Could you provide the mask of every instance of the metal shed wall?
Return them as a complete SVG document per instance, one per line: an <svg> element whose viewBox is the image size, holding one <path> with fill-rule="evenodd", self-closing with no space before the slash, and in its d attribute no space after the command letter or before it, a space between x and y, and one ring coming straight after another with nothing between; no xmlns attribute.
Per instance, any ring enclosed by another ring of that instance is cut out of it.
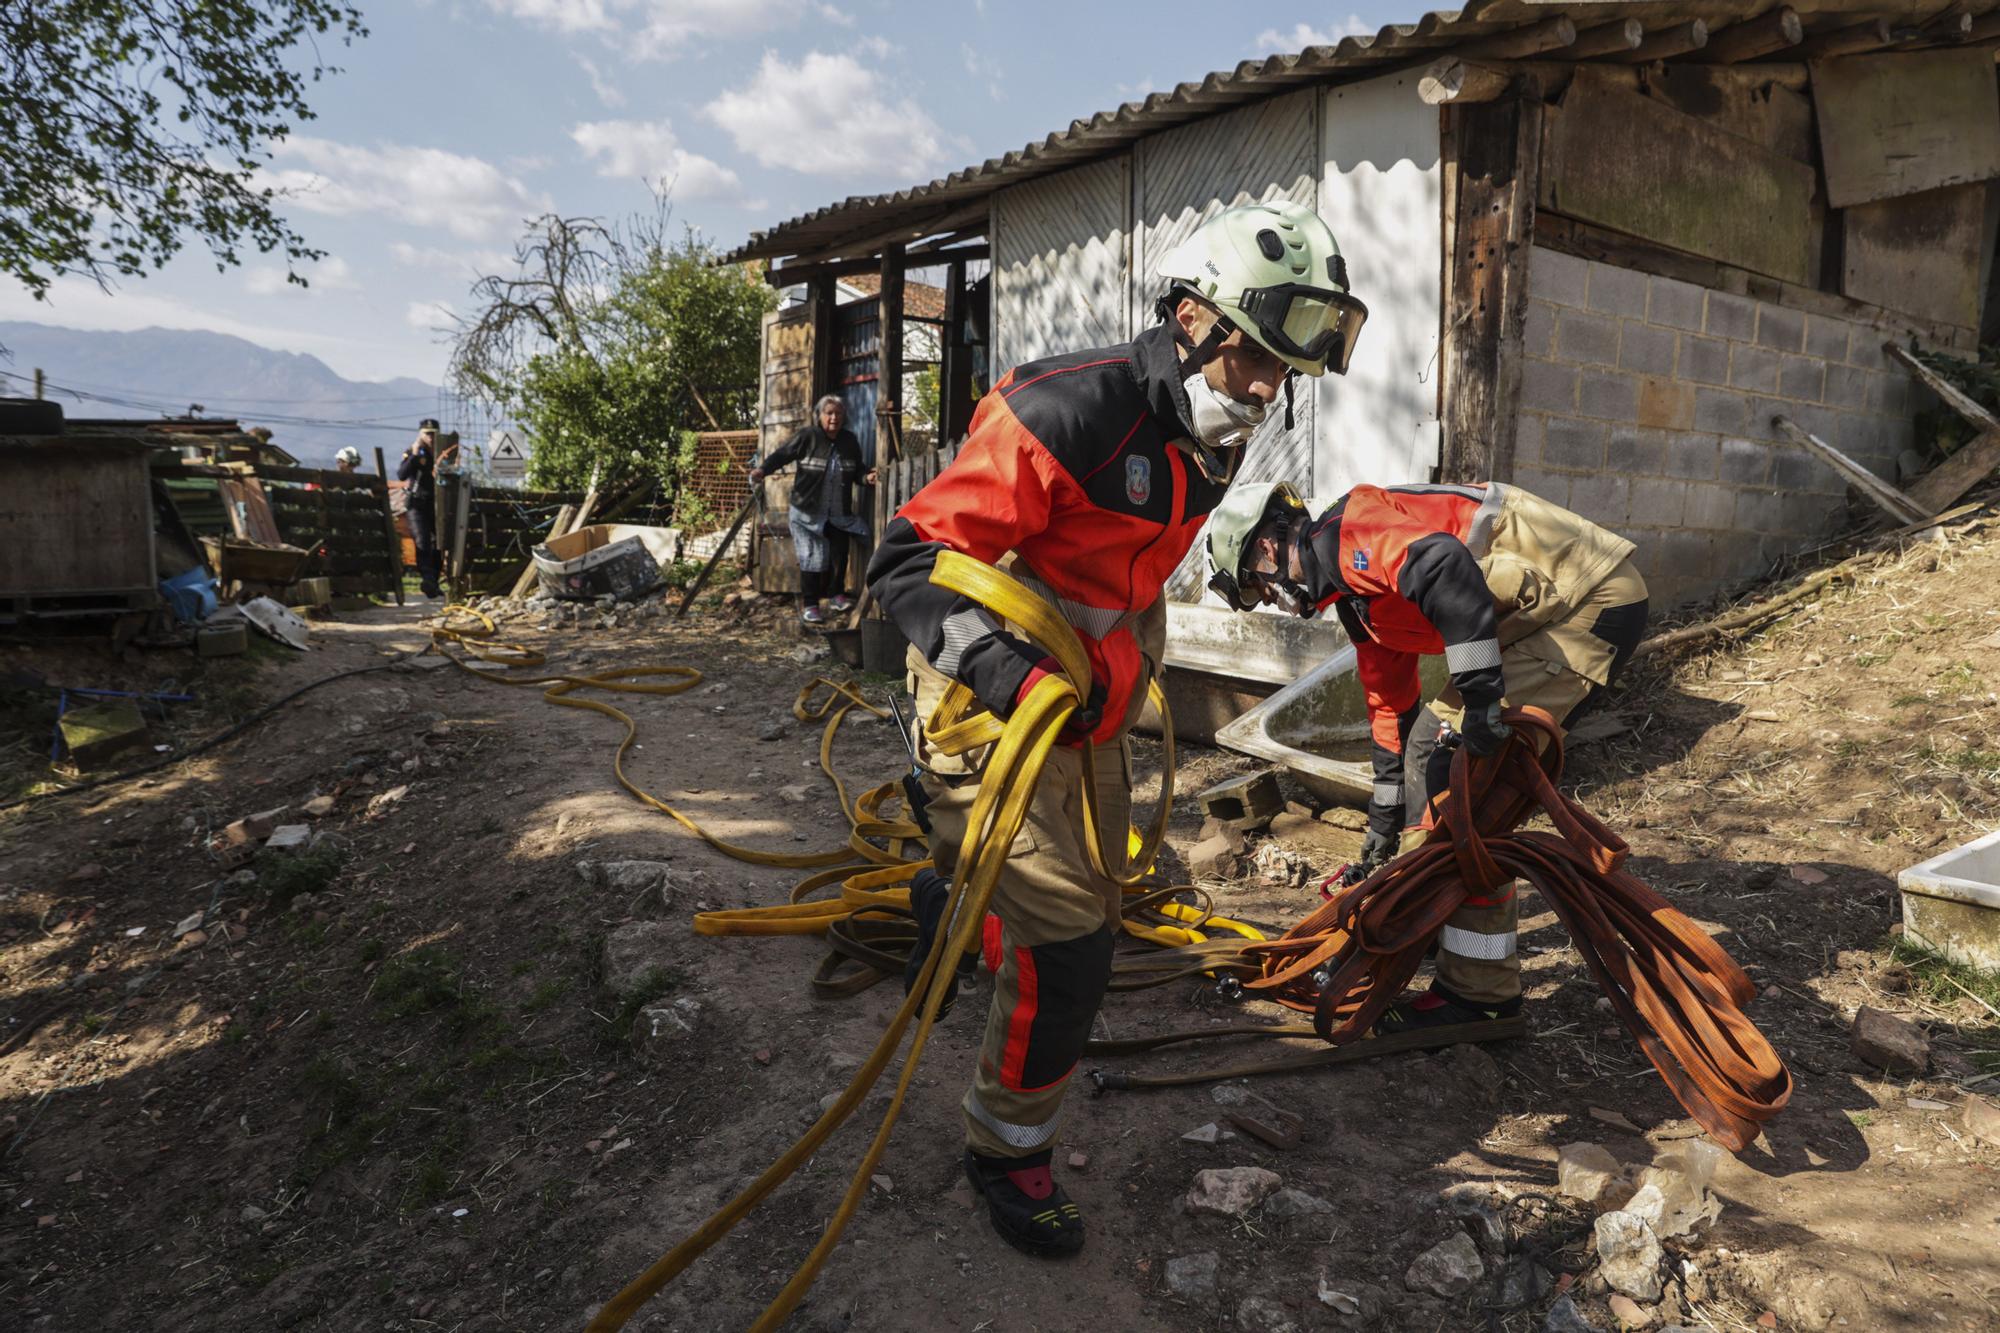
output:
<svg viewBox="0 0 2000 1333"><path fill-rule="evenodd" d="M994 374L1048 355L1122 342L1130 336L1130 157L1123 155L1003 190L995 196L991 228L992 241Z"/></svg>

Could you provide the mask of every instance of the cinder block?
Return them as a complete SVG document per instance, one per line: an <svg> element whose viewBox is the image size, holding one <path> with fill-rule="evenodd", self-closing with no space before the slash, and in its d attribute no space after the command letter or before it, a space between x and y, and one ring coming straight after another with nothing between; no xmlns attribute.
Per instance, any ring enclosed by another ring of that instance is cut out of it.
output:
<svg viewBox="0 0 2000 1333"><path fill-rule="evenodd" d="M1642 273L1593 261L1589 265L1589 305L1590 310L1644 319L1647 308L1649 277Z"/></svg>
<svg viewBox="0 0 2000 1333"><path fill-rule="evenodd" d="M1693 424L1694 400L1694 386L1664 376L1648 375L1640 378L1640 392L1636 420L1641 426L1674 430L1685 429Z"/></svg>
<svg viewBox="0 0 2000 1333"><path fill-rule="evenodd" d="M1753 341L1755 335L1757 304L1748 298L1729 293L1709 291L1703 328L1708 334L1737 341Z"/></svg>
<svg viewBox="0 0 2000 1333"><path fill-rule="evenodd" d="M1737 494L1736 512L1733 527L1744 532L1765 533L1780 530L1784 495L1765 489L1743 490Z"/></svg>
<svg viewBox="0 0 2000 1333"><path fill-rule="evenodd" d="M1517 465L1511 479L1512 484L1554 504L1567 508L1570 502L1570 477L1561 473L1549 471L1539 467Z"/></svg>
<svg viewBox="0 0 2000 1333"><path fill-rule="evenodd" d="M1610 366L1619 363L1619 329L1617 320L1606 316L1571 310L1560 311L1556 335L1557 359L1569 364Z"/></svg>
<svg viewBox="0 0 2000 1333"><path fill-rule="evenodd" d="M1696 482L1687 484L1684 502L1682 522L1687 528L1705 530L1728 529L1734 520L1735 491L1727 487L1712 483Z"/></svg>
<svg viewBox="0 0 2000 1333"><path fill-rule="evenodd" d="M1716 477L1719 454L1718 436L1702 433L1681 431L1669 433L1661 468L1662 475L1698 480L1712 480Z"/></svg>
<svg viewBox="0 0 2000 1333"><path fill-rule="evenodd" d="M1824 490L1828 477L1839 482L1839 475L1826 463L1816 456L1802 450L1792 449L1777 452L1773 457L1769 475L1770 483L1789 492L1815 492Z"/></svg>
<svg viewBox="0 0 2000 1333"><path fill-rule="evenodd" d="M1780 532L1809 537L1822 534L1839 525L1845 505L1843 499L1814 491L1782 492L1780 499L1780 517L1778 528Z"/></svg>
<svg viewBox="0 0 2000 1333"><path fill-rule="evenodd" d="M1741 435L1748 424L1748 401L1744 395L1729 390L1697 388L1695 399L1694 424L1696 429L1726 435Z"/></svg>
<svg viewBox="0 0 2000 1333"><path fill-rule="evenodd" d="M1767 481L1772 451L1765 445L1754 440L1724 437L1721 441L1716 479L1724 483L1739 486L1763 485Z"/></svg>
<svg viewBox="0 0 2000 1333"><path fill-rule="evenodd" d="M1839 363L1848 360L1849 326L1845 321L1826 316L1812 315L1806 319L1805 348L1807 354L1825 361Z"/></svg>
<svg viewBox="0 0 2000 1333"><path fill-rule="evenodd" d="M1702 327L1706 291L1697 285L1670 278L1655 276L1650 279L1650 292L1647 316L1648 323L1682 330L1699 331Z"/></svg>
<svg viewBox="0 0 2000 1333"><path fill-rule="evenodd" d="M1790 417L1800 428L1825 440L1831 441L1843 414L1822 404L1759 399L1753 409L1765 413L1767 418L1782 414ZM1773 426L1767 438L1783 442L1786 437Z"/></svg>
<svg viewBox="0 0 2000 1333"><path fill-rule="evenodd" d="M1671 577L1686 579L1708 577L1718 538L1711 532L1680 529L1661 533L1659 540L1661 568Z"/></svg>
<svg viewBox="0 0 2000 1333"><path fill-rule="evenodd" d="M1870 373L1869 378L1869 412L1885 415L1898 415L1908 410L1908 379L1900 368L1890 373Z"/></svg>
<svg viewBox="0 0 2000 1333"><path fill-rule="evenodd" d="M1746 343L1739 343L1731 345L1729 384L1733 387L1756 392L1775 393L1778 387L1779 355L1771 350Z"/></svg>
<svg viewBox="0 0 2000 1333"><path fill-rule="evenodd" d="M1524 364L1521 403L1523 408L1559 413L1573 413L1576 409L1579 371L1553 362L1530 358Z"/></svg>
<svg viewBox="0 0 2000 1333"><path fill-rule="evenodd" d="M1783 397L1817 403L1824 397L1826 374L1826 362L1811 357L1786 355L1781 362L1779 377L1779 392Z"/></svg>
<svg viewBox="0 0 2000 1333"><path fill-rule="evenodd" d="M1543 440L1547 418L1539 413L1524 412L1517 415L1517 429L1515 449L1515 460L1535 461L1541 457Z"/></svg>
<svg viewBox="0 0 2000 1333"><path fill-rule="evenodd" d="M1672 330L1653 327L1635 320L1626 320L1621 331L1618 352L1618 363L1621 368L1641 373L1664 376L1674 376L1677 336Z"/></svg>
<svg viewBox="0 0 2000 1333"><path fill-rule="evenodd" d="M1777 417L1781 415L1790 417L1803 428L1810 430L1811 426L1799 415L1801 407L1808 406L1773 398L1758 397L1751 400L1748 406L1748 419L1744 434L1755 439L1774 442L1784 440L1783 435L1774 424Z"/></svg>
<svg viewBox="0 0 2000 1333"><path fill-rule="evenodd" d="M1553 342L1558 308L1548 302L1540 300L1530 300L1524 323L1524 354L1533 357L1549 357L1553 355Z"/></svg>
<svg viewBox="0 0 2000 1333"><path fill-rule="evenodd" d="M1614 421L1632 421L1637 419L1640 386L1636 377L1613 371L1587 370L1580 373L1579 410L1583 415Z"/></svg>
<svg viewBox="0 0 2000 1333"><path fill-rule="evenodd" d="M1572 477L1568 508L1592 521L1617 527L1623 525L1628 514L1629 482L1623 477L1602 474L1594 476Z"/></svg>
<svg viewBox="0 0 2000 1333"><path fill-rule="evenodd" d="M1697 383L1722 385L1728 382L1729 350L1730 344L1724 339L1703 337L1691 333L1681 334L1678 361L1678 374L1681 379Z"/></svg>
<svg viewBox="0 0 2000 1333"><path fill-rule="evenodd" d="M1894 366L1898 373L1904 373L1900 366L1890 360L1885 350L1885 344L1892 340L1890 335L1882 329L1866 325L1856 325L1850 331L1848 358L1850 364L1869 370L1881 370Z"/></svg>
<svg viewBox="0 0 2000 1333"><path fill-rule="evenodd" d="M1870 373L1848 365L1835 365L1830 367L1825 386L1824 402L1837 409L1853 411L1866 411L1871 391Z"/></svg>
<svg viewBox="0 0 2000 1333"><path fill-rule="evenodd" d="M1804 315L1798 311L1765 303L1759 306L1756 339L1757 344L1780 351L1796 353L1802 349L1804 333Z"/></svg>
<svg viewBox="0 0 2000 1333"><path fill-rule="evenodd" d="M1617 426L1610 428L1606 453L1606 463L1609 470L1628 476L1656 476L1662 474L1671 439L1668 431L1640 426Z"/></svg>
<svg viewBox="0 0 2000 1333"><path fill-rule="evenodd" d="M1865 456L1876 457L1894 457L1894 436L1888 422L1881 418L1862 414L1841 414L1836 421L1832 438L1827 441L1842 452L1859 461Z"/></svg>
<svg viewBox="0 0 2000 1333"><path fill-rule="evenodd" d="M1634 521L1670 526L1681 524L1689 487L1685 481L1646 477L1630 479L1628 498L1628 513Z"/></svg>
<svg viewBox="0 0 2000 1333"><path fill-rule="evenodd" d="M1536 299L1545 300L1557 305L1582 308L1586 305L1588 281L1588 264L1585 260L1542 247L1532 249L1530 260L1530 295Z"/></svg>
<svg viewBox="0 0 2000 1333"><path fill-rule="evenodd" d="M1545 465L1575 471L1594 472L1604 467L1606 427L1602 422L1567 417L1551 417L1546 420L1540 456Z"/></svg>
<svg viewBox="0 0 2000 1333"><path fill-rule="evenodd" d="M1766 555L1762 538L1757 534L1738 531L1715 534L1712 538L1708 560L1707 576L1712 587L1733 585L1758 576L1770 567L1771 559Z"/></svg>

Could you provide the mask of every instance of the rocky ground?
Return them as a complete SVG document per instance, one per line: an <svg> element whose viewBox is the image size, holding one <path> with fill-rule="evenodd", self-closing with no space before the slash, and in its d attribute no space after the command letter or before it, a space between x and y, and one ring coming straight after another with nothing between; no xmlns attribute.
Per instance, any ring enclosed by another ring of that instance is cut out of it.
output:
<svg viewBox="0 0 2000 1333"><path fill-rule="evenodd" d="M312 652L190 671L182 658L115 662L86 646L0 650L7 774L45 775L46 705L27 678L196 693L157 730L161 744L205 735L321 675L378 665L308 695L201 758L117 787L0 810L0 1293L21 1328L568 1330L771 1162L847 1083L895 1006L896 986L816 1001L817 940L696 937L694 911L783 902L802 872L729 859L617 784L617 720L477 678L430 652L424 606L317 621ZM1634 869L1719 938L1765 989L1752 1011L1799 1079L1795 1101L1741 1159L1714 1152L1605 1009L1552 914L1531 898L1523 909L1531 1039L1242 1082L1071 1099L1057 1159L1093 1230L1082 1257L1051 1269L998 1244L957 1171L957 1105L980 1035L979 984L938 1030L864 1205L792 1327L815 1330L1299 1329L1992 1328L2000 1317L2000 1134L1990 1100L2000 1065L1993 982L1913 955L1896 940L1895 872L2000 820L1998 530L1988 515L1933 542L1910 542L1767 633L1644 665L1575 754L1568 783L1634 845ZM658 609L494 606L501 634L547 652L546 675L680 664L702 673L683 693L607 695L637 726L625 776L720 837L777 854L827 849L847 836L835 789L817 769L821 727L791 717L800 687L824 673L882 702L893 683L833 666L780 608L735 590L679 622ZM832 1143L633 1323L652 1330L745 1326L811 1248L883 1106L879 1093ZM1294 808L1200 868L1220 910L1276 931L1301 916L1358 842L1356 811L1318 809L1289 789ZM1262 1015L1193 984L1112 997L1099 1032L1116 1038ZM1227 753L1183 746L1166 872L1183 878L1202 829L1193 793L1253 766ZM896 773L901 748L886 724L855 714L832 744L850 795ZM1240 1052L1197 1048L1102 1063L1148 1072L1213 1067ZM302 851L271 851L251 815L304 828ZM1296 1146L1267 1145L1231 1117L1272 1124L1300 1117ZM1142 798L1158 799L1157 745L1139 745Z"/></svg>

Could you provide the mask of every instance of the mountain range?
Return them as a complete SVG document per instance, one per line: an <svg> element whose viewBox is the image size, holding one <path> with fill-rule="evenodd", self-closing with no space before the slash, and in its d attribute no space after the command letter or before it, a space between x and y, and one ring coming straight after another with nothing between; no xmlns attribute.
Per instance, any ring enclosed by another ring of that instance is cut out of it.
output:
<svg viewBox="0 0 2000 1333"><path fill-rule="evenodd" d="M382 446L392 466L421 418L440 415L439 388L408 376L380 382L347 380L312 355L273 350L234 336L204 331L149 328L133 331L78 330L26 322L0 322L0 346L12 355L0 362L0 396L27 396L34 368L45 371L49 395L62 403L67 416L144 418L181 414L198 402L205 417L236 417L246 427L262 425L272 430L274 442L310 466L329 466L341 446L356 445L371 471L373 446Z"/></svg>

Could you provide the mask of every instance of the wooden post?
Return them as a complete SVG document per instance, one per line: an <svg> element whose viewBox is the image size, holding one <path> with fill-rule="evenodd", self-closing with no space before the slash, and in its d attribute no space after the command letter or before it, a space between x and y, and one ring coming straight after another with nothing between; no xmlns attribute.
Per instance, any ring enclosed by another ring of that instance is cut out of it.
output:
<svg viewBox="0 0 2000 1333"><path fill-rule="evenodd" d="M398 605L404 605L403 572L400 538L395 525L384 452L380 446L375 446L374 451L378 474L382 481L382 513L385 536L388 543L387 563L392 587Z"/></svg>
<svg viewBox="0 0 2000 1333"><path fill-rule="evenodd" d="M38 367L33 370L33 395L36 400L43 400L45 391L45 371Z"/></svg>
<svg viewBox="0 0 2000 1333"><path fill-rule="evenodd" d="M1514 67L1492 65L1446 57L1434 63L1419 79L1418 89L1421 100L1429 105L1472 104L1491 102L1500 99L1515 81Z"/></svg>
<svg viewBox="0 0 2000 1333"><path fill-rule="evenodd" d="M1443 377L1445 438L1440 474L1445 481L1506 480L1512 475L1523 364L1522 337L1528 294L1528 261L1532 243L1543 111L1537 100L1511 100L1447 109L1453 161L1446 164L1455 184L1450 253L1446 256Z"/></svg>
<svg viewBox="0 0 2000 1333"><path fill-rule="evenodd" d="M464 585L465 548L469 524L472 487L470 479L465 473L455 471L447 475L452 487L448 500L449 513L448 536L448 576L454 600L463 600L467 591Z"/></svg>
<svg viewBox="0 0 2000 1333"><path fill-rule="evenodd" d="M1803 24L1797 12L1789 6L1783 6L1755 18L1732 25L1711 36L1700 57L1704 63L1733 64L1755 59L1796 45L1803 39Z"/></svg>
<svg viewBox="0 0 2000 1333"><path fill-rule="evenodd" d="M1817 34L1806 39L1803 45L1802 58L1811 61L1831 58L1873 50L1889 45L1893 38L1892 26L1888 19L1877 17L1847 27Z"/></svg>
<svg viewBox="0 0 2000 1333"><path fill-rule="evenodd" d="M831 276L822 274L808 283L812 325L812 353L811 398L815 403L820 396L833 391L838 357L835 315L837 300L836 280ZM812 414L808 403L808 421Z"/></svg>
<svg viewBox="0 0 2000 1333"><path fill-rule="evenodd" d="M896 440L887 417L901 412L903 399L904 250L900 243L884 247L880 277L878 363L878 406L874 457L878 464L893 458Z"/></svg>
<svg viewBox="0 0 2000 1333"><path fill-rule="evenodd" d="M1576 41L1577 33L1574 23L1566 17L1559 16L1469 43L1460 50L1463 55L1485 58L1522 58L1568 47Z"/></svg>
<svg viewBox="0 0 2000 1333"><path fill-rule="evenodd" d="M940 367L940 406L937 443L941 446L965 433L969 428L972 409L970 348L965 340L966 302L966 274L964 261L955 261L949 266L945 302L945 328L942 343L942 363Z"/></svg>
<svg viewBox="0 0 2000 1333"><path fill-rule="evenodd" d="M1708 41L1707 25L1701 20L1697 19L1651 32L1639 46L1627 52L1611 57L1616 62L1637 64L1663 60L1702 50Z"/></svg>
<svg viewBox="0 0 2000 1333"><path fill-rule="evenodd" d="M1644 39L1645 29L1639 19L1629 18L1610 22L1580 32L1575 41L1561 54L1568 59L1586 59L1618 55L1639 47Z"/></svg>

